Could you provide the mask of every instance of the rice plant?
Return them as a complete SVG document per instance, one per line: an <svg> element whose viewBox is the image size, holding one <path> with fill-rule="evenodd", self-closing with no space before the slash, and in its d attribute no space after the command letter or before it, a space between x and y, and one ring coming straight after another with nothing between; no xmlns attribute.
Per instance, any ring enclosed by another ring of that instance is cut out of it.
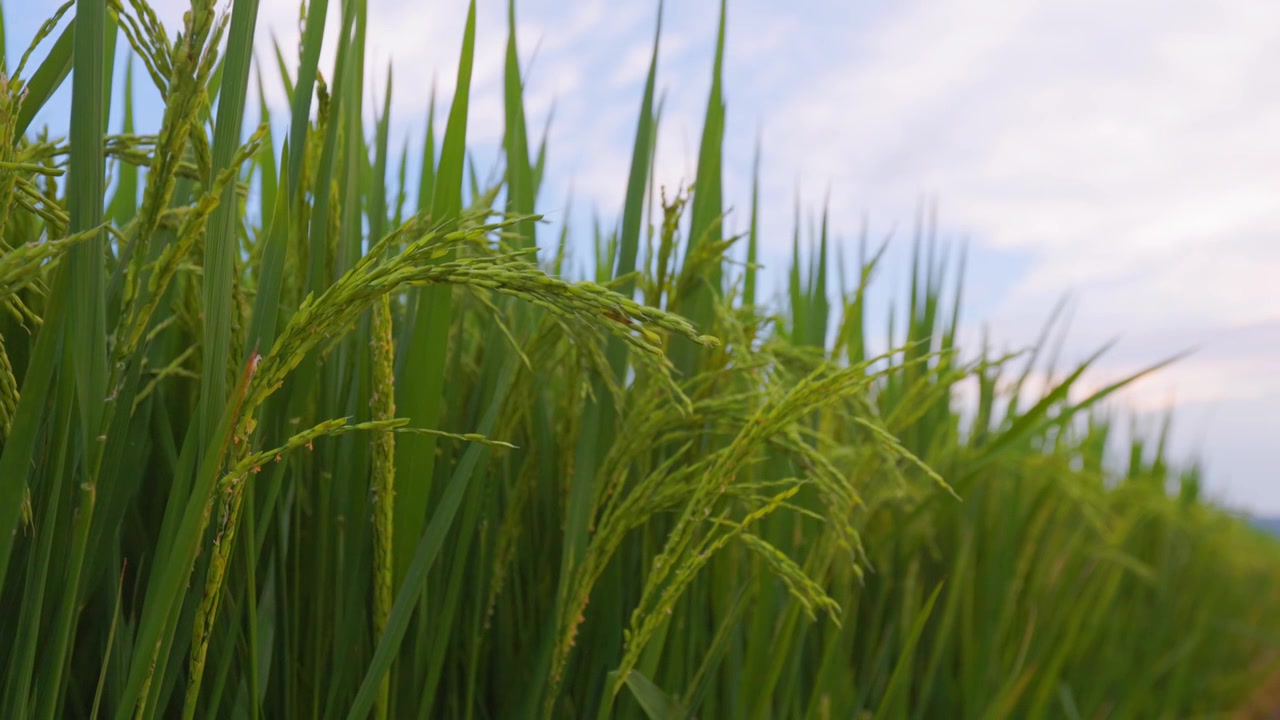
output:
<svg viewBox="0 0 1280 720"><path fill-rule="evenodd" d="M537 212L549 147L528 128L512 1L505 58L503 172L489 185L468 169L468 112L476 43L475 0L460 31L460 62L441 134L430 111L418 179L390 145L391 77L371 128L363 123L367 2L307 2L298 52L277 48L290 115L272 118L253 56L259 0L193 0L180 30L165 28L143 0L74 0L63 6L0 77L0 603L0 715L7 718L109 717L1136 718L1213 716L1242 707L1280 661L1280 552L1272 541L1201 499L1199 474L1135 443L1126 473L1108 471L1106 399L1145 372L1088 395L1075 388L1096 358L1058 373L1055 358L991 352L957 347L963 265L948 262L930 223L919 223L908 294L892 310L889 338L868 338L866 293L883 256L862 244L857 278L833 288L827 223L810 239L797 227L781 305L760 302L755 191L747 233L727 233L722 176L724 4L693 187L654 187L660 7L620 221L591 237L592 279L569 278L570 244L550 237ZM135 72L112 77L117 51L165 101L159 128L134 127ZM35 114L68 82L72 108L64 126L33 128ZM336 63L320 68L324 24L338 18ZM1055 379L1028 404L1027 382L1036 373ZM107 115L113 95L124 100L118 134ZM977 386L977 408L962 408L957 389ZM253 79L259 126L247 124Z"/></svg>

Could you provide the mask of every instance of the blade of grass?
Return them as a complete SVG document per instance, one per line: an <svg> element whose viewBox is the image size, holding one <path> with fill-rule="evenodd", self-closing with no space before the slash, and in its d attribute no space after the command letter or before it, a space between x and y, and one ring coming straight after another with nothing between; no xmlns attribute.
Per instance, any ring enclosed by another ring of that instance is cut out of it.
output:
<svg viewBox="0 0 1280 720"><path fill-rule="evenodd" d="M44 106L70 74L73 61L73 41L76 21L73 17L50 49L49 53L27 82L27 95L19 111L17 123L15 127L15 138L23 135L36 115Z"/></svg>
<svg viewBox="0 0 1280 720"><path fill-rule="evenodd" d="M449 324L452 317L452 289L447 286L432 286L422 290L417 303L413 330L402 347L406 355L403 373L399 375L396 405L411 421L413 427L433 428L439 425ZM475 39L475 4L473 0L469 5L454 97L447 124L432 198L431 215L433 226L447 228L456 226L462 206L461 195L466 147L466 129ZM404 583L413 546L422 535L431 494L436 452L436 437L428 436L405 437L397 452L396 474L403 490L397 495L394 516L395 538L396 586ZM453 258L447 254L441 261L447 262Z"/></svg>
<svg viewBox="0 0 1280 720"><path fill-rule="evenodd" d="M704 247L721 242L722 236L719 223L722 215L722 150L725 116L722 85L727 9L727 0L721 0L718 31L712 76L698 159L685 260L687 266ZM717 298L722 291L721 262L717 257L698 278L680 311L698 328L705 332L709 331ZM676 368L687 378L696 374L697 349L694 344L677 339L673 341L672 357Z"/></svg>
<svg viewBox="0 0 1280 720"><path fill-rule="evenodd" d="M308 134L307 129L313 92L316 78L329 0L314 0L307 5L306 23L302 39L302 50L297 73L297 80L293 89L291 105L291 124L289 136L292 141L292 155L289 162L290 197L296 197L301 177L302 160L306 151ZM282 71L284 82L288 84L288 75Z"/></svg>
<svg viewBox="0 0 1280 720"><path fill-rule="evenodd" d="M234 185L229 185L223 190L218 206L209 218L205 236L203 272L203 334L201 347L203 356L200 390L201 406L199 443L207 445L223 412L230 358L233 288L234 256L238 249L238 210ZM231 25L214 134L213 171L215 175L229 167L240 144L259 0L234 0Z"/></svg>
<svg viewBox="0 0 1280 720"><path fill-rule="evenodd" d="M468 488L487 449L483 444L473 443L468 449L442 494L422 535L417 542L404 581L400 584L384 631L377 641L373 657L347 715L348 720L356 720L367 717L373 706L383 678L389 671L426 585L427 576L442 548L446 536L453 524ZM487 411L480 427L480 434L485 435L495 424L502 405L500 393ZM505 386L513 366L509 366L500 384Z"/></svg>

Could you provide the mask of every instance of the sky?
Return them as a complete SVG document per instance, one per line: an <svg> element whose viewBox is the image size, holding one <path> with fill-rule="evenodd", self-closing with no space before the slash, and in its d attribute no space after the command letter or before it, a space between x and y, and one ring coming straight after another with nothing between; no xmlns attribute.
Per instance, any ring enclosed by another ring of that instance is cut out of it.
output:
<svg viewBox="0 0 1280 720"><path fill-rule="evenodd" d="M1228 0L1211 3L1168 3L1151 0L988 0L907 0L900 2L731 0L727 20L725 175L730 230L745 227L754 148L762 147L760 223L765 280L781 280L787 270L796 197L808 217L829 200L831 226L851 260L864 221L872 238L892 236L889 263L877 282L882 299L900 291L913 220L923 200L936 204L942 244L969 249L962 332L972 345L985 329L996 348L1021 349L1035 340L1056 303L1068 297L1071 321L1063 359L1081 361L1110 340L1117 342L1085 380L1094 388L1189 348L1195 354L1132 387L1112 403L1118 419L1130 416L1152 434L1167 411L1174 412L1173 457L1203 460L1211 497L1254 513L1280 514L1280 131L1280 3ZM539 205L553 226L566 222L585 237L593 212L612 223L620 212L639 104L657 17L657 0L519 0L517 25L530 128L542 128L550 115L548 172ZM387 65L392 68L392 137L418 153L432 85L443 105L451 96L466 9L463 0L370 0L367 115L384 94ZM658 73L664 108L655 174L668 189L692 178L710 78L719 2L685 0L665 4ZM480 0L469 144L496 149L501 136L505 0ZM297 3L261 0L257 57L270 59L273 37L291 58L298 44ZM57 6L51 0L5 3L9 56ZM267 103L283 111L287 103L273 64L261 74ZM180 27L182 2L152 0L171 35ZM64 130L68 111L64 93L36 121ZM330 42L320 67L333 66Z"/></svg>

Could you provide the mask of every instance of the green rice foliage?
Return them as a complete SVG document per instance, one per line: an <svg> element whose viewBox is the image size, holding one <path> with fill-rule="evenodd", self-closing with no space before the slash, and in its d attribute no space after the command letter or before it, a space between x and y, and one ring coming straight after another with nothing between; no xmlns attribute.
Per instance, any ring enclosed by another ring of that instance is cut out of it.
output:
<svg viewBox="0 0 1280 720"><path fill-rule="evenodd" d="M571 242L537 216L550 148L529 122L514 2L506 5L501 170L490 182L474 169L467 131L478 5L470 3L451 103L438 125L432 92L419 166L391 141L394 78L366 89L367 0L313 0L300 8L301 43L258 58L260 0L193 0L179 28L166 28L143 0L72 0L0 71L0 685L0 718L97 718L1177 718L1218 716L1242 706L1280 659L1280 550L1202 497L1199 468L1177 468L1160 442L1132 441L1126 470L1108 470L1109 396L1168 361L1088 395L1077 387L1098 357L1062 370L1048 352L1055 321L1035 348L1011 355L957 345L964 265L940 249L932 216L918 223L907 293L889 308L888 338L868 336L868 293L885 253L862 242L851 267L823 216L804 234L800 201L778 303L761 297L760 148L744 230L723 193L727 3L723 3L693 186L657 187L653 174L660 116L660 7L619 219ZM165 107L158 127L135 127L136 82L152 83ZM32 123L60 89L70 92L70 115L43 129ZM321 67L326 21L338 27L335 65ZM290 114L268 107L266 87L281 81ZM364 101L378 94L367 126Z"/></svg>

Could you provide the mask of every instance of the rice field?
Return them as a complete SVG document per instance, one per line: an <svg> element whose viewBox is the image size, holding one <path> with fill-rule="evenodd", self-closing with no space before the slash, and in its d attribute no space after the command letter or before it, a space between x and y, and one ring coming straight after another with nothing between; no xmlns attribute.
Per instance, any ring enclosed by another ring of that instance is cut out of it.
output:
<svg viewBox="0 0 1280 720"><path fill-rule="evenodd" d="M914 259L884 337L869 337L867 290L882 274L883 245L862 241L857 273L840 272L828 227L792 234L792 266L777 271L782 302L762 299L757 195L731 199L751 212L745 233L727 231L721 75L726 38L723 5L695 176L683 187L655 186L659 29L645 87L637 88L634 143L621 216L578 244L538 217L544 170L556 153L528 124L515 32L506 38L502 173L490 183L469 163L468 112L476 43L475 2L457 36L460 59L451 104L424 117L421 159L390 145L391 84L371 125L364 120L367 0L310 0L300 44L256 65L259 0L193 0L181 28L165 28L143 0L72 0L33 38L10 38L0 97L0 718L1211 718L1245 712L1280 669L1280 544L1203 499L1200 470L1172 462L1160 437L1132 440L1125 469L1108 464L1115 392L1173 359L1091 394L1077 387L1098 357L1067 366L1055 354L1052 316L1039 346L1017 354L957 345L965 263L924 221L909 238ZM165 103L158 127L135 127L135 82L152 82ZM35 127L35 115L65 85L72 107L60 125ZM334 67L319 67L326 21L340 27ZM289 116L267 108L262 84L283 81ZM139 71L112 77L117 52Z"/></svg>

